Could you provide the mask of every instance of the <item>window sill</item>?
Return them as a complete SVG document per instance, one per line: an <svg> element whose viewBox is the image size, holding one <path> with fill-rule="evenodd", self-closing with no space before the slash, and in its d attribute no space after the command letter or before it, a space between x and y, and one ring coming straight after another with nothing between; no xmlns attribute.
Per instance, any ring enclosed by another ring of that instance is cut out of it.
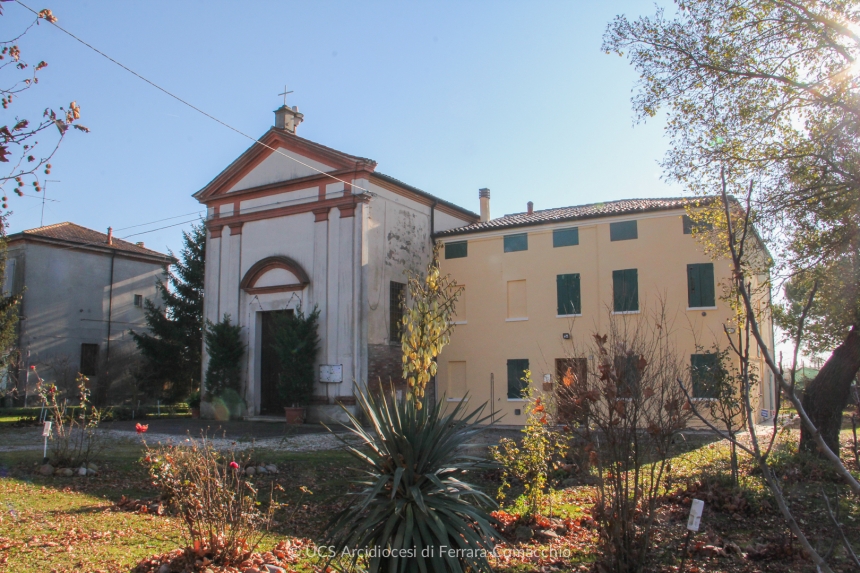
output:
<svg viewBox="0 0 860 573"><path fill-rule="evenodd" d="M530 400L522 399L517 399L507 398L507 401L510 402L518 402L522 403L527 402Z"/></svg>
<svg viewBox="0 0 860 573"><path fill-rule="evenodd" d="M705 307L687 307L686 311L710 310L716 310L719 308L716 306L707 306Z"/></svg>
<svg viewBox="0 0 860 573"><path fill-rule="evenodd" d="M528 317L521 317L517 318L506 318L505 321L508 322L514 322L527 321L528 319Z"/></svg>
<svg viewBox="0 0 860 573"><path fill-rule="evenodd" d="M459 402L468 401L468 399L460 398L447 398L446 401L449 402Z"/></svg>
<svg viewBox="0 0 860 573"><path fill-rule="evenodd" d="M469 323L465 320L461 321L454 321L450 324L457 325L464 325Z"/></svg>
<svg viewBox="0 0 860 573"><path fill-rule="evenodd" d="M576 317L580 317L584 316L581 313L577 314L560 314L556 315L556 318L567 318Z"/></svg>
<svg viewBox="0 0 860 573"><path fill-rule="evenodd" d="M641 310L635 310L633 311L614 311L610 314L615 315L625 315L640 314Z"/></svg>
<svg viewBox="0 0 860 573"><path fill-rule="evenodd" d="M695 397L691 398L692 403L693 402L714 402L719 400L718 398L698 397Z"/></svg>

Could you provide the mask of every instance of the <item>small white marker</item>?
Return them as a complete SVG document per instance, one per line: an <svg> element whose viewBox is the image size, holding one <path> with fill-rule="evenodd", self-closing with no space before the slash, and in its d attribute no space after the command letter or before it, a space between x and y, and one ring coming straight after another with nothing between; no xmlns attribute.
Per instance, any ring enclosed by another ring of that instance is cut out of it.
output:
<svg viewBox="0 0 860 573"><path fill-rule="evenodd" d="M698 531L700 526L704 505L704 501L697 499L693 499L692 502L687 525L687 529L694 532Z"/></svg>
<svg viewBox="0 0 860 573"><path fill-rule="evenodd" d="M43 463L47 463L47 442L49 437L51 437L52 429L52 421L43 421L43 428L42 435L44 438Z"/></svg>

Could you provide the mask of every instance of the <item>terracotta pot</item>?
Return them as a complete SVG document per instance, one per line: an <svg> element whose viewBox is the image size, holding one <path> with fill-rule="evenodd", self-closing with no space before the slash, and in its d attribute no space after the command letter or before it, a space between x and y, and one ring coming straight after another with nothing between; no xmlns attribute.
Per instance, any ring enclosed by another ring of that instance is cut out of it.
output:
<svg viewBox="0 0 860 573"><path fill-rule="evenodd" d="M304 408L285 407L285 416L287 424L303 424L305 419L305 415L306 409Z"/></svg>
<svg viewBox="0 0 860 573"><path fill-rule="evenodd" d="M191 407L190 410L191 414L191 418L196 419L200 418L200 408L195 408Z"/></svg>

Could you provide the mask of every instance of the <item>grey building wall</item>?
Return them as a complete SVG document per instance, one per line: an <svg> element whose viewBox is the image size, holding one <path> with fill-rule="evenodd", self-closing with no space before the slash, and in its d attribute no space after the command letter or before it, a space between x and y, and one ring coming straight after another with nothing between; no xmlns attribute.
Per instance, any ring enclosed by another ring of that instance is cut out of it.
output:
<svg viewBox="0 0 860 573"><path fill-rule="evenodd" d="M38 242L25 241L9 246L8 257L14 260L14 275L6 284L14 284L17 290L23 289L23 301L20 309L19 348L22 354L22 369L35 364L40 378L68 388L81 368L81 344L98 344L99 370L102 375L109 349L111 358L113 383L127 373L122 371L137 351L129 330L146 331L143 308L134 304L136 294L157 303L156 281L165 273L162 264L130 257L120 251L109 253ZM36 382L30 374L30 391ZM94 376L94 384L105 382Z"/></svg>

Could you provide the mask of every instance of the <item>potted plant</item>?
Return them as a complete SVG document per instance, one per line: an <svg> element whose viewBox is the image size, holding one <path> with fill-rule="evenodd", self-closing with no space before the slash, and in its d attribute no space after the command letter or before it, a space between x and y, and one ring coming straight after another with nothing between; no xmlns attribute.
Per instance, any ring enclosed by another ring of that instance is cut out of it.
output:
<svg viewBox="0 0 860 573"><path fill-rule="evenodd" d="M306 408L312 398L315 379L315 365L320 346L318 331L319 309L315 306L312 312L305 315L300 306L292 313L284 313L277 320L273 344L280 363L279 382L279 394L285 409L286 423L291 424L299 424L304 422L306 415Z"/></svg>
<svg viewBox="0 0 860 573"><path fill-rule="evenodd" d="M199 390L192 392L187 401L191 413L191 417L196 419L200 417L200 412L201 394Z"/></svg>

